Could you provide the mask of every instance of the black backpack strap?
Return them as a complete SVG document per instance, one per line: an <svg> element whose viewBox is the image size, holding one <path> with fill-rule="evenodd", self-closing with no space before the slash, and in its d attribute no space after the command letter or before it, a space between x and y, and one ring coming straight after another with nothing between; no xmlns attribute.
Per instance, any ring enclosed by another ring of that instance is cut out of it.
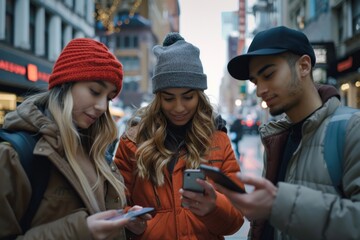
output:
<svg viewBox="0 0 360 240"><path fill-rule="evenodd" d="M36 155L32 154L36 144L40 137L39 135L31 135L30 133L23 131L18 131L14 132L0 129L0 141L5 141L11 144L16 151L19 157L19 159L28 177L31 184L32 192L31 198L27 210L25 214L20 221L21 227L24 233L30 228L30 224L39 206L42 199L47 186L50 174L50 161L44 156Z"/></svg>

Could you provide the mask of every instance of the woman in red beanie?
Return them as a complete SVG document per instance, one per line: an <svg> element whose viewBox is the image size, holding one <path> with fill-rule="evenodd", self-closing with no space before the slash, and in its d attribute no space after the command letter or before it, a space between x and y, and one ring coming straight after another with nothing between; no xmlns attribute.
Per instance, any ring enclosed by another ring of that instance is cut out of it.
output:
<svg viewBox="0 0 360 240"><path fill-rule="evenodd" d="M4 142L0 143L0 238L53 239L126 239L125 228L136 234L140 234L146 229L146 220L152 219L149 214L134 219L126 218L118 220L108 220L118 215L126 205L123 179L114 164L109 165L105 159L107 146L114 141L117 135L116 126L109 111L109 101L117 96L121 89L123 76L122 65L108 50L105 45L93 40L84 38L73 40L66 46L56 62L49 81L49 91L29 97L13 112L6 114L3 128L10 132L24 131L38 137L33 152L34 162L43 160L47 168L35 168L32 175L39 177L47 173L46 183L37 208L33 213L29 213L39 188L25 171L20 158L21 152L17 152L14 147ZM134 205L129 211L143 208ZM31 159L32 155L25 158Z"/></svg>

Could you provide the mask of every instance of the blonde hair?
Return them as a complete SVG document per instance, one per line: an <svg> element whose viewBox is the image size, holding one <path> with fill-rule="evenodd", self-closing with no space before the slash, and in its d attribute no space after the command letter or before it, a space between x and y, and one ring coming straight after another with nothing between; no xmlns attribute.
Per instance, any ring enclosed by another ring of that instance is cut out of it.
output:
<svg viewBox="0 0 360 240"><path fill-rule="evenodd" d="M114 176L105 158L105 153L108 146L117 138L117 128L108 109L98 120L87 129L79 133L73 121L72 113L73 107L73 100L71 90L73 83L67 83L61 86L57 86L46 92L34 96L35 103L47 106L59 129L61 139L66 157L69 163L79 180L92 207L100 212L100 208L93 191L100 186L100 175L104 176L116 190L122 202L126 202L125 198L124 185L121 181ZM94 161L97 178L95 185L91 187L85 175L77 161L77 156L78 148L82 148L83 152L89 152L89 158Z"/></svg>
<svg viewBox="0 0 360 240"><path fill-rule="evenodd" d="M154 100L147 106L138 110L130 122L135 118L140 118L136 140L138 147L136 154L138 173L140 177L149 179L158 186L164 185L164 177L163 168L167 165L174 153L166 148L164 144L166 136L167 121L161 109L161 97L159 91L155 96ZM191 124L186 133L185 140L185 147L187 151L185 158L187 168L197 168L203 160L202 159L209 151L211 142L211 138L216 129L214 117L214 111L206 94L203 91L195 90L199 97L199 102Z"/></svg>

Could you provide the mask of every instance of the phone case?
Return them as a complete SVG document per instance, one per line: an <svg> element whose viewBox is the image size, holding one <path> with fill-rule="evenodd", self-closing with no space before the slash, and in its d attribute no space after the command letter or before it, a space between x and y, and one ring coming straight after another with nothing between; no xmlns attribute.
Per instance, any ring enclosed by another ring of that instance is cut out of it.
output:
<svg viewBox="0 0 360 240"><path fill-rule="evenodd" d="M244 189L243 189L239 186L227 176L223 173L222 173L220 169L216 167L209 166L202 164L201 163L200 168L203 172L204 170L205 175L211 179L216 183L223 186L224 187L229 189L230 190L235 191L239 193L245 193Z"/></svg>
<svg viewBox="0 0 360 240"><path fill-rule="evenodd" d="M205 179L205 176L203 172L199 169L186 169L184 172L183 185L183 189L185 190L192 191L196 192L203 193L204 191L203 187L196 182L196 178Z"/></svg>

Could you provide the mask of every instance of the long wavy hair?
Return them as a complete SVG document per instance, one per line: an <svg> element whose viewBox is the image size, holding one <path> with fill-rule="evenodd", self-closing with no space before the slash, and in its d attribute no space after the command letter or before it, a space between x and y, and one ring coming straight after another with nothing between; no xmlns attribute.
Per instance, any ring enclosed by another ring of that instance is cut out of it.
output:
<svg viewBox="0 0 360 240"><path fill-rule="evenodd" d="M108 180L111 185L115 188L123 204L127 201L125 199L124 184L114 176L105 158L105 153L108 147L117 137L117 127L110 114L109 109L87 129L79 130L73 122L72 112L74 103L71 90L74 83L67 83L60 86L56 86L49 91L32 96L35 104L41 106L45 106L50 112L59 129L61 139L66 157L69 163L79 180L93 208L100 212L100 208L93 192L101 186L101 176ZM85 174L77 161L77 153L80 147L82 152L89 153L89 158L94 164L97 176L97 180L94 186L90 186Z"/></svg>
<svg viewBox="0 0 360 240"><path fill-rule="evenodd" d="M164 177L163 168L167 165L174 153L166 148L164 144L167 133L167 120L161 108L161 94L157 93L153 101L147 106L139 109L129 123L135 118L141 119L137 126L138 130L136 140L138 148L135 155L137 162L138 172L139 176L145 179L149 179L155 184L159 186L164 185ZM185 142L186 154L185 156L187 168L197 168L203 160L203 158L208 152L210 148L212 136L216 129L215 125L214 110L206 94L200 90L195 90L199 97L199 102L191 123L186 131Z"/></svg>

